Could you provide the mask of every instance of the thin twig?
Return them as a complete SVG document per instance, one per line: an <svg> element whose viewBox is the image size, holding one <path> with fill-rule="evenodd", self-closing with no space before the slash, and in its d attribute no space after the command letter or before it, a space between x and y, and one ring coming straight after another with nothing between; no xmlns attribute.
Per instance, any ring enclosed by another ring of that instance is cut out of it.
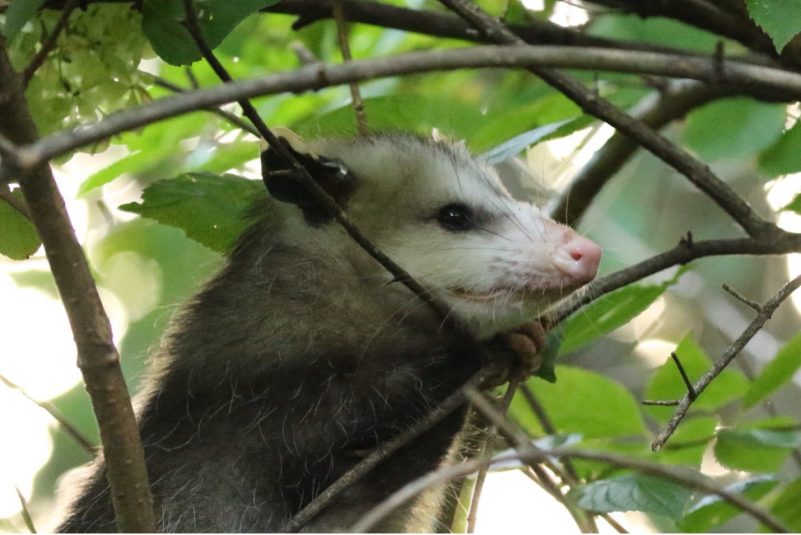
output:
<svg viewBox="0 0 801 535"><path fill-rule="evenodd" d="M21 506L21 515L25 524L28 529L30 533L37 533L36 529L29 510L27 501L17 486L14 486Z"/></svg>
<svg viewBox="0 0 801 535"><path fill-rule="evenodd" d="M693 386L695 392L700 395L703 391L740 353L745 346L770 318L775 311L788 296L801 285L801 276L798 276L784 285L770 300L763 305L755 318L714 364L712 368L701 377ZM660 450L686 415L695 398L688 393L680 401L678 407L670 420L653 441L651 447L654 452Z"/></svg>
<svg viewBox="0 0 801 535"><path fill-rule="evenodd" d="M477 519L477 514L484 485L489 467L484 467L478 470L475 480L467 520L467 533L474 533ZM486 457L491 456L495 446L495 436L496 432L495 427L491 426L486 431L485 437L481 446L481 451L478 457ZM508 385L501 404L502 410L507 411L520 384L519 379L511 379Z"/></svg>
<svg viewBox="0 0 801 535"><path fill-rule="evenodd" d="M255 136L259 136L257 129L250 123L244 120L232 113L216 107L205 108L205 110L215 114L241 129L247 131ZM167 89L175 93L184 93L186 90L158 76L152 75L151 74L154 85Z"/></svg>
<svg viewBox="0 0 801 535"><path fill-rule="evenodd" d="M23 87L26 87L35 73L41 66L49 54L55 46L59 36L66 26L69 18L72 12L78 5L81 0L68 0L63 8L59 17L46 39L41 48L21 73Z"/></svg>
<svg viewBox="0 0 801 535"><path fill-rule="evenodd" d="M694 158L688 153L651 128L622 111L593 91L587 89L579 82L566 74L544 67L530 67L529 71L579 105L585 112L606 122L633 139L656 156L688 178L693 184L708 196L752 236L759 236L774 226L758 216L752 209L732 188L713 173L710 168ZM522 40L514 34L500 21L490 16L470 0L438 0L444 5L459 15L494 42L506 45L523 44ZM723 65L716 63L718 72L722 71Z"/></svg>
<svg viewBox="0 0 801 535"><path fill-rule="evenodd" d="M408 53L391 57L354 61L347 64L330 66L319 64L306 66L296 70L204 89L162 99L109 115L92 125L86 125L77 130L62 131L20 148L15 155L15 166L25 169L103 139L190 111L218 106L245 98L287 92L299 92L389 76L470 68L505 68L537 65L542 66L629 72L643 72L770 89L777 92L776 98L792 102L801 98L801 74L728 60L724 67L725 79L721 78L713 60L702 56L685 56L629 51L615 51L552 46L522 47L481 46L472 48Z"/></svg>
<svg viewBox="0 0 801 535"><path fill-rule="evenodd" d="M425 417L414 423L410 428L381 445L328 487L300 511L283 527L282 531L287 532L298 531L317 514L330 504L333 499L341 492L357 481L376 466L402 447L431 428L444 418L467 402L464 393L467 388L475 387L483 383L488 374L487 370L481 370L456 391L444 400Z"/></svg>
<svg viewBox="0 0 801 535"><path fill-rule="evenodd" d="M364 532L368 531L390 513L417 495L432 487L458 478L467 476L484 466L507 463L518 460L528 463L540 463L549 458L564 459L568 458L589 460L610 464L617 467L633 469L670 480L687 487L718 496L728 503L750 515L777 532L788 532L787 528L767 511L737 494L733 493L702 474L625 456L599 452L584 451L571 448L540 449L529 443L527 447L518 449L514 454L505 454L489 459L476 459L445 467L415 480L398 490L361 518L357 524L350 528L350 532ZM515 430L508 421L504 426L506 432Z"/></svg>
<svg viewBox="0 0 801 535"><path fill-rule="evenodd" d="M687 389L687 395L693 399L695 399L698 394L694 387L685 370L678 356L674 351L670 355L680 374L685 385Z"/></svg>
<svg viewBox="0 0 801 535"><path fill-rule="evenodd" d="M338 41L345 64L353 60L351 54L348 38L347 23L342 6L342 0L332 0L332 9L337 28ZM364 105L357 82L351 82L349 85L351 95L352 105L356 118L357 128L359 135L366 136L369 129Z"/></svg>
<svg viewBox="0 0 801 535"><path fill-rule="evenodd" d="M92 457L96 454L97 447L90 441L76 428L71 424L55 405L47 401L41 401L37 400L28 394L23 388L9 380L4 375L0 374L0 382L2 382L9 388L18 391L26 398L44 410L54 418L62 428L65 433L71 438L85 451Z"/></svg>
<svg viewBox="0 0 801 535"><path fill-rule="evenodd" d="M468 389L465 393L473 406L498 428L499 432L515 445L519 454L529 463L538 462L549 457L569 457L604 462L617 466L629 468L677 482L686 487L717 495L725 501L749 514L775 531L782 532L789 531L785 525L766 510L737 494L726 489L713 480L697 472L677 470L673 467L618 455L599 452L590 452L565 448L557 448L550 450L544 450L535 446L526 435L512 422L506 418L478 391Z"/></svg>
<svg viewBox="0 0 801 535"><path fill-rule="evenodd" d="M757 312L761 312L762 305L746 297L736 290L727 284L725 282L722 286L722 288L734 297L751 308Z"/></svg>

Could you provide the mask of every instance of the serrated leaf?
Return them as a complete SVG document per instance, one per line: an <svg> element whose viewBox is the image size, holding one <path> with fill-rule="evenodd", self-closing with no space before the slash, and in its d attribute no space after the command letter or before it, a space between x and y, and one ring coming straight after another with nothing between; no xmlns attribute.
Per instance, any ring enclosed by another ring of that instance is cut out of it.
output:
<svg viewBox="0 0 801 535"><path fill-rule="evenodd" d="M9 43L12 41L26 23L33 18L46 0L14 0L9 4L5 14L5 23L3 27L3 34Z"/></svg>
<svg viewBox="0 0 801 535"><path fill-rule="evenodd" d="M670 280L658 285L630 285L610 293L600 298L573 314L561 324L562 341L559 350L560 355L568 353L624 325L648 308L670 286L676 283L686 269L679 269L675 276Z"/></svg>
<svg viewBox="0 0 801 535"><path fill-rule="evenodd" d="M751 384L744 397L743 403L747 407L751 407L791 380L791 379L801 366L801 332L784 345Z"/></svg>
<svg viewBox="0 0 801 535"><path fill-rule="evenodd" d="M760 151L774 143L780 136L784 128L787 113L783 105L762 103L746 98L731 98L710 103L692 112L688 115L683 137L685 142L705 160L715 160L725 158L737 158Z"/></svg>
<svg viewBox="0 0 801 535"><path fill-rule="evenodd" d="M751 428L747 429L723 429L718 431L714 451L716 459L723 465L732 469L760 472L776 471L780 468L792 448L801 445L801 432L795 431L779 431L767 429Z"/></svg>
<svg viewBox="0 0 801 535"><path fill-rule="evenodd" d="M748 381L738 370L726 369L705 389L693 403L691 411L714 410L742 396L748 387ZM667 354L665 364L657 370L649 380L644 394L645 398L652 400L678 400L686 394L687 389L673 360ZM700 346L693 340L692 333L688 333L675 349L685 371L692 382L696 381L712 367L712 361ZM660 420L669 418L673 413L673 407L648 406L646 410Z"/></svg>
<svg viewBox="0 0 801 535"><path fill-rule="evenodd" d="M558 434L578 433L587 438L603 438L635 435L640 436L645 434L645 428L637 402L630 392L622 385L608 378L594 372L566 366L556 366L558 381L551 384L538 379L529 379L528 385L534 393L548 415ZM509 412L517 421L535 435L542 434L541 426L523 397L517 394L514 398Z"/></svg>
<svg viewBox="0 0 801 535"><path fill-rule="evenodd" d="M779 137L777 141L763 151L758 158L758 162L759 170L766 175L772 177L793 173L801 171L801 158L798 157L801 152L801 122L797 122L793 127L786 131Z"/></svg>
<svg viewBox="0 0 801 535"><path fill-rule="evenodd" d="M41 244L38 234L32 222L0 198L0 254L15 260L22 260L28 258L38 249ZM11 193L21 200L22 196L18 189Z"/></svg>
<svg viewBox="0 0 801 535"><path fill-rule="evenodd" d="M202 57L194 41L184 26L185 14L183 0L145 0L143 6L142 29L157 54L168 63L175 65L188 65ZM262 8L275 4L279 0L240 0L233 2L225 0L194 1L196 13L207 45L212 49L218 46L229 33L246 17Z"/></svg>
<svg viewBox="0 0 801 535"><path fill-rule="evenodd" d="M801 31L801 4L796 0L746 0L746 5L750 16L768 35L771 39L777 52L781 52L785 45L796 35Z"/></svg>
<svg viewBox="0 0 801 535"><path fill-rule="evenodd" d="M709 495L702 498L688 510L684 517L677 521L677 526L684 532L702 533L708 532L742 513L742 510L730 504L716 495ZM737 482L724 488L729 492L741 495L752 501L759 500L777 485L778 481L772 476L761 476Z"/></svg>
<svg viewBox="0 0 801 535"><path fill-rule="evenodd" d="M576 504L583 509L594 512L605 513L619 511L638 511L662 515L672 519L680 518L690 500L691 490L672 482L646 474L634 473L610 479L599 480L579 487L570 493L576 500Z"/></svg>
<svg viewBox="0 0 801 535"><path fill-rule="evenodd" d="M189 173L175 178L156 182L144 191L141 204L131 203L121 206L120 209L136 213L164 224L183 229L187 236L216 251L226 252L248 224L246 214L252 203L264 193L264 187L260 181L255 181L228 174L220 176L209 173Z"/></svg>

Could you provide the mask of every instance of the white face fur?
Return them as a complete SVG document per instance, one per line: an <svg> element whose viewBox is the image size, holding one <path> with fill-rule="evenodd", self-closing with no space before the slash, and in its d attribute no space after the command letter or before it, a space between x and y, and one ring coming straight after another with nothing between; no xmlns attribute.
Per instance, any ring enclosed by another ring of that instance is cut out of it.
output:
<svg viewBox="0 0 801 535"><path fill-rule="evenodd" d="M549 219L536 206L513 199L504 188L493 169L476 161L462 146L421 140L404 136L375 137L364 141L327 144L319 148L320 153L341 159L361 182L345 209L367 236L425 287L437 295L482 340L531 320L556 301L595 278L601 252L597 245Z"/></svg>

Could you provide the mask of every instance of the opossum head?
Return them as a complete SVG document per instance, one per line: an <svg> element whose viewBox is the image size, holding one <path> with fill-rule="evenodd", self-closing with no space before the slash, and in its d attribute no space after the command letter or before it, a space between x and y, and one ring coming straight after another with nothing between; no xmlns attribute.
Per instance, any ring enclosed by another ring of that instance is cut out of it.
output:
<svg viewBox="0 0 801 535"><path fill-rule="evenodd" d="M535 206L512 198L505 189L494 170L473 158L462 145L428 140L402 135L389 135L347 140L323 140L306 145L319 166L315 178L338 202L363 233L420 283L450 307L452 311L479 338L487 338L535 318L556 301L592 280L596 274L601 254L599 246L570 229L551 220ZM335 225L326 210L317 207L304 192L294 190L280 179L272 183L264 177L275 197L293 202L303 211L305 224L320 231ZM390 281L391 275L379 269L383 277Z"/></svg>

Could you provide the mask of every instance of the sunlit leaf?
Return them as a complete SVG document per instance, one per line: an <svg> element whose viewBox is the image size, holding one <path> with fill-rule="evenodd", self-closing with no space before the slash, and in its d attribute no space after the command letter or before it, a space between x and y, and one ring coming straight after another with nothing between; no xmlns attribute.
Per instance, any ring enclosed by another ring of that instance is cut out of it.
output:
<svg viewBox="0 0 801 535"><path fill-rule="evenodd" d="M772 39L776 52L781 52L785 45L796 35L801 31L801 4L796 0L746 0L745 2L750 16L768 35Z"/></svg>
<svg viewBox="0 0 801 535"><path fill-rule="evenodd" d="M801 152L801 123L796 123L793 127L786 131L779 137L777 141L765 149L759 156L758 163L760 171L769 176L773 177L797 172L801 170L801 158L798 157Z"/></svg>

